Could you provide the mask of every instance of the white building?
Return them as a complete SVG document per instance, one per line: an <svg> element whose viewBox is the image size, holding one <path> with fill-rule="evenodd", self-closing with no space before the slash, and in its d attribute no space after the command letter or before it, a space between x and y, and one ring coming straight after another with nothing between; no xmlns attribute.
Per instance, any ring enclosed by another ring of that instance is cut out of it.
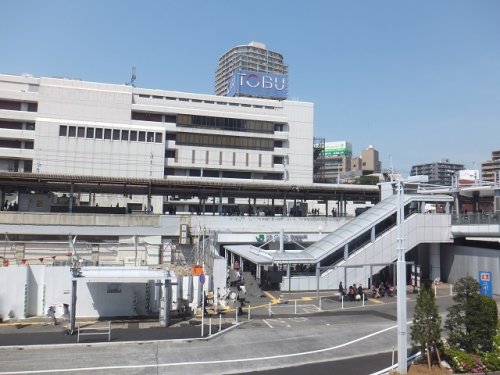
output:
<svg viewBox="0 0 500 375"><path fill-rule="evenodd" d="M71 79L5 75L0 75L0 170L53 174L151 178L214 178L220 181L237 179L249 181L271 181L277 184L312 184L313 103L281 101L246 98L235 98L136 88L131 86L89 82Z"/></svg>

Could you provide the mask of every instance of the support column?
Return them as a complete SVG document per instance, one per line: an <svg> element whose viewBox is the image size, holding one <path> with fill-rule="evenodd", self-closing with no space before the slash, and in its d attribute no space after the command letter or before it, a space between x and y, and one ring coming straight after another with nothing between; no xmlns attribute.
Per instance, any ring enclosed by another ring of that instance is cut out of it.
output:
<svg viewBox="0 0 500 375"><path fill-rule="evenodd" d="M171 285L171 279L164 279L162 282L162 294L160 302L160 327L167 327L170 323L170 309L172 296Z"/></svg>
<svg viewBox="0 0 500 375"><path fill-rule="evenodd" d="M429 271L430 278L431 280L435 280L437 278L441 279L440 268L440 244L438 243L430 243L429 246L430 257L429 266L430 270Z"/></svg>
<svg viewBox="0 0 500 375"><path fill-rule="evenodd" d="M329 215L328 204L328 199L326 199L325 202L326 202L325 205L325 216L328 216Z"/></svg>
<svg viewBox="0 0 500 375"><path fill-rule="evenodd" d="M69 203L68 212L71 213L73 212L73 200L74 188L74 184L72 183L71 182L70 186Z"/></svg>
<svg viewBox="0 0 500 375"><path fill-rule="evenodd" d="M69 330L71 335L75 332L76 322L76 312L77 292L77 279L73 278L72 281L71 303L70 312L70 328Z"/></svg>
<svg viewBox="0 0 500 375"><path fill-rule="evenodd" d="M151 197L151 183L149 183L148 186L147 203L147 208L146 212L149 214L150 214L154 211L152 210Z"/></svg>
<svg viewBox="0 0 500 375"><path fill-rule="evenodd" d="M371 242L374 243L376 238L375 227L374 225L371 229L370 233L371 237Z"/></svg>

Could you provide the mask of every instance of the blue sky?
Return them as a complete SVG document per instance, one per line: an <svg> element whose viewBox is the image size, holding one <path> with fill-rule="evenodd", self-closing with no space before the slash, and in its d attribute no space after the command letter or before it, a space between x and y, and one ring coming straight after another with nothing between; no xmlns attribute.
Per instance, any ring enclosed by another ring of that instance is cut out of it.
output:
<svg viewBox="0 0 500 375"><path fill-rule="evenodd" d="M30 73L36 76L62 76L100 82L123 83L129 80L132 65L137 67L137 87L212 94L214 74L219 56L235 45L246 44L253 40L265 43L268 48L282 53L289 68L289 98L313 102L315 106L314 135L331 141L346 140L352 143L355 155L371 144L379 151L384 168L389 168L391 159L395 170L407 174L411 165L436 161L446 158L471 168L490 158L492 149L500 149L500 1L492 0L351 1L327 0L323 1L255 0L248 2L234 0L158 1L100 0L73 1L3 0L0 6L0 73Z"/></svg>

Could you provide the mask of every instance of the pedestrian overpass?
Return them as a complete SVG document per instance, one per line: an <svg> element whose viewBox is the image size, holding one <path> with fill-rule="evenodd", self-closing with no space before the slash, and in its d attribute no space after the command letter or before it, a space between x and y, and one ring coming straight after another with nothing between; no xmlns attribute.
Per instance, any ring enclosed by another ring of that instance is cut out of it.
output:
<svg viewBox="0 0 500 375"><path fill-rule="evenodd" d="M273 271L281 274L279 287L282 291L299 290L336 289L341 280L345 285L362 282L366 286L366 282L376 273L397 259L396 239L397 235L397 215L398 197L394 195L384 200L315 243L303 250L266 250L250 245L230 245L224 247L232 257L239 256L245 265L245 260L256 265L256 277L261 278ZM474 235L500 237L500 228L497 216L489 216L487 222L477 223L469 221L464 223L465 219L451 214L450 205L453 201L453 197L446 195L404 195L404 217L403 231L404 247L407 252L422 244L436 244L438 248L437 258L439 255L439 244L453 243L454 238ZM438 205L443 213L427 213L425 208L429 203Z"/></svg>

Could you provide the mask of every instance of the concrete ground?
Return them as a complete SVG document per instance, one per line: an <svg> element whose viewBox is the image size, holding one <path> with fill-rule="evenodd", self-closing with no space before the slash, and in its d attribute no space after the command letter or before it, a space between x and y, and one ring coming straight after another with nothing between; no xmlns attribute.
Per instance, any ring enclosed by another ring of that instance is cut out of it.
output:
<svg viewBox="0 0 500 375"><path fill-rule="evenodd" d="M318 366L322 363L334 373L346 373L345 369L349 368L351 374L372 374L391 365L393 348L397 345L396 318L396 297L377 300L367 300L364 307L361 302L344 303L344 309L333 293L322 293L320 312L315 293L295 294L268 294L251 299L235 325L235 309L229 309L223 316L223 331L219 334L214 334L218 329L218 318L212 316L212 336L208 337L209 327L205 324L203 339L201 335L200 317L193 318L191 322L176 322L172 327L158 328L156 322L113 322L111 342L107 343L107 336L86 336L84 342L77 344L75 336L66 336L61 326L39 324L16 326L0 325L0 374L60 373L83 374L231 374L264 371L277 368L288 368L290 374L299 373L301 366ZM438 304L443 314L452 303L448 287L443 284L438 287ZM416 295L408 292L408 318L413 315ZM248 308L251 314L248 321ZM208 324L208 317L203 323Z"/></svg>

